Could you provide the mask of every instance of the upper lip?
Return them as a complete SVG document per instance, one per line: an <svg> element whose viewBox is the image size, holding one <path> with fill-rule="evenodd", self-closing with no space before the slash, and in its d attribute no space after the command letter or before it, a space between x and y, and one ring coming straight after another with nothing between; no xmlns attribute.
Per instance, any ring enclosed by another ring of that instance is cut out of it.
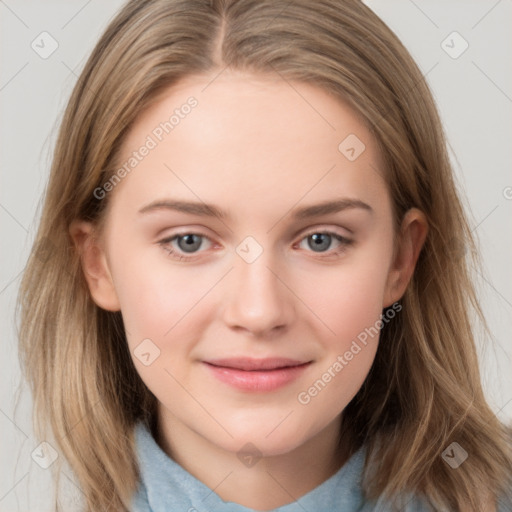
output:
<svg viewBox="0 0 512 512"><path fill-rule="evenodd" d="M299 360L287 358L267 358L259 359L253 358L241 357L237 358L218 359L203 361L206 363L215 366L242 370L246 371L271 370L280 368L293 367L309 363L310 361Z"/></svg>

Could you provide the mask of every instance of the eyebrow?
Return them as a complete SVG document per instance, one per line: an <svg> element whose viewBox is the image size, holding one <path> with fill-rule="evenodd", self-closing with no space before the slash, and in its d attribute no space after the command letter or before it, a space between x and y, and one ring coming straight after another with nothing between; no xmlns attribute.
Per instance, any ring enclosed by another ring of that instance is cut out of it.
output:
<svg viewBox="0 0 512 512"><path fill-rule="evenodd" d="M164 210L171 210L200 216L211 217L217 217L223 219L229 219L229 213L214 205L201 202L193 202L168 199L154 201L143 207L138 212L142 214L155 211ZM373 213L372 207L366 203L358 199L350 198L344 198L332 201L326 201L321 203L292 210L292 219L299 220L335 213L349 209L362 209L367 211Z"/></svg>

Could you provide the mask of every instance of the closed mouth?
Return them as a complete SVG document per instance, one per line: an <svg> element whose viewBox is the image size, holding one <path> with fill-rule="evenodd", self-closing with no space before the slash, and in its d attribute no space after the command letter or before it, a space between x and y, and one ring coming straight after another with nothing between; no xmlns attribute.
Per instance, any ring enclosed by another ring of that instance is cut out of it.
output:
<svg viewBox="0 0 512 512"><path fill-rule="evenodd" d="M303 361L285 358L267 358L263 359L245 358L232 358L228 359L220 359L205 361L204 362L212 366L250 372L279 370L289 368L304 366L310 364L312 361Z"/></svg>

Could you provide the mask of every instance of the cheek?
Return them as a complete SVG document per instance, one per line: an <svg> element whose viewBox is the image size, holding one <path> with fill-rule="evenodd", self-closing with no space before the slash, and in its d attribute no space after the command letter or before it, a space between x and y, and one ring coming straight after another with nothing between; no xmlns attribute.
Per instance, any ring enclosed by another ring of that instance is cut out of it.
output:
<svg viewBox="0 0 512 512"><path fill-rule="evenodd" d="M298 294L326 327L324 339L329 344L340 350L366 329L374 325L382 313L387 271L386 260L376 261L372 258L365 259L361 257L357 262L353 262L315 272L315 279L309 279L309 286L305 279Z"/></svg>
<svg viewBox="0 0 512 512"><path fill-rule="evenodd" d="M182 322L194 309L206 292L215 285L219 277L205 273L201 279L196 278L188 271L178 265L166 261L165 256L152 257L149 262L143 251L139 254L133 251L132 256L128 257L117 254L117 266L113 261L113 266L116 270L114 277L115 284L126 328L132 333L132 337L146 337L158 339L164 339L166 335Z"/></svg>
<svg viewBox="0 0 512 512"><path fill-rule="evenodd" d="M351 272L340 272L337 277L325 282L324 294L310 295L311 303L317 306L318 315L331 330L323 329L326 334L318 338L323 344L323 354L317 365L318 370L300 390L296 398L302 412L314 418L320 428L322 422L331 421L347 406L360 389L373 363L378 346L380 330L380 319L382 311L383 281L380 271L368 272L367 268L357 272L353 267Z"/></svg>
<svg viewBox="0 0 512 512"><path fill-rule="evenodd" d="M326 410L332 419L350 402L362 385L373 363L378 346L385 285L387 276L388 260L385 256L377 258L371 252L348 264L316 274L313 286L301 288L306 303L327 328L322 329L323 335L318 337L323 346L323 355L316 374L302 389L296 400L310 413L319 418L325 418ZM386 250L377 253L386 255Z"/></svg>
<svg viewBox="0 0 512 512"><path fill-rule="evenodd" d="M112 255L112 268L115 268L114 281L120 304L131 357L139 374L144 382L161 401L165 401L179 391L179 387L173 380L169 373L186 380L188 368L181 364L187 357L211 319L212 308L207 295L219 280L218 272L203 272L202 276L195 275L181 266L168 262L165 257L149 258L146 252L132 250L128 256L120 251Z"/></svg>

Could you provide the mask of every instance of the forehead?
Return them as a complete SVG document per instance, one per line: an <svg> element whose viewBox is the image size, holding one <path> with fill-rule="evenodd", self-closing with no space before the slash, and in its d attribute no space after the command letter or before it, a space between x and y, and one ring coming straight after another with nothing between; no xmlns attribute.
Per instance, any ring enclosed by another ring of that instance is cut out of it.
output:
<svg viewBox="0 0 512 512"><path fill-rule="evenodd" d="M169 196L174 198L200 200L240 209L247 213L279 205L284 208L300 201L311 202L339 195L359 196L360 200L381 200L386 188L381 158L375 140L360 117L346 102L311 84L287 81L278 76L258 76L229 71L217 76L198 76L188 77L164 91L137 119L124 142L117 163L119 167L128 164L129 174L114 190L112 200L121 195L133 205Z"/></svg>

